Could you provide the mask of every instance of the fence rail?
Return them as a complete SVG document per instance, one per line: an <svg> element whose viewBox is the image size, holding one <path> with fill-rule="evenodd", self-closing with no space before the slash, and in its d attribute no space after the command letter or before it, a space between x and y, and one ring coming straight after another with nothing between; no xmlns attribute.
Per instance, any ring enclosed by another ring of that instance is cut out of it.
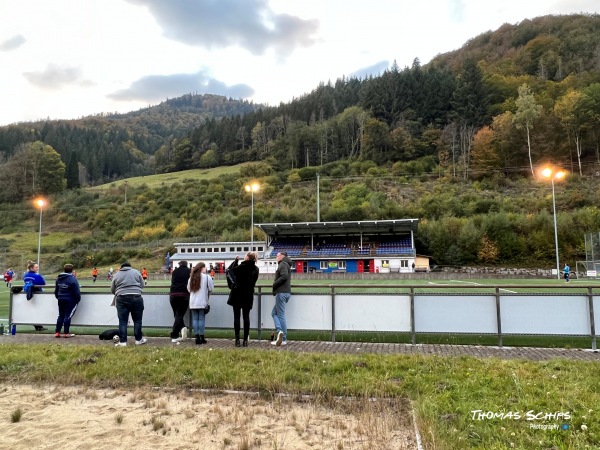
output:
<svg viewBox="0 0 600 450"><path fill-rule="evenodd" d="M562 336L589 336L592 341L592 350L596 350L597 324L600 319L600 285L559 286L517 285L463 286L457 287L422 285L403 286L377 285L324 285L313 284L296 287L287 306L287 321L289 330L313 330L331 332L331 342L336 342L336 333L344 331L387 332L410 333L414 346L418 334L485 334L497 336L498 346L503 347L503 336L518 335ZM110 305L112 295L91 286L82 286L82 299L71 325L115 327L118 323L116 309ZM51 293L36 293L31 301L27 301L22 293L10 295L9 321L13 324L54 324L57 306ZM144 294L144 327L171 327L173 319L168 293L164 287L147 288ZM261 338L262 329L272 328L271 312L275 301L268 285L258 285L255 297L255 307L251 312L251 322ZM224 288L217 288L211 297L211 312L207 319L207 328L231 328L231 308L227 305L228 291Z"/></svg>

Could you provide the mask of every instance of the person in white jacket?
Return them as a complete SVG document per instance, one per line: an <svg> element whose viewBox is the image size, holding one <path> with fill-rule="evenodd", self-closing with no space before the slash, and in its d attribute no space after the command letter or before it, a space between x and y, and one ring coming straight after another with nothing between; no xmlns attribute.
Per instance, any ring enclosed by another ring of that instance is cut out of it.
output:
<svg viewBox="0 0 600 450"><path fill-rule="evenodd" d="M192 314L192 323L197 345L208 343L204 337L205 329L205 316L209 303L209 297L214 288L214 282L212 278L206 274L206 265L202 262L198 262L193 268L188 283L187 288L190 293L189 308Z"/></svg>

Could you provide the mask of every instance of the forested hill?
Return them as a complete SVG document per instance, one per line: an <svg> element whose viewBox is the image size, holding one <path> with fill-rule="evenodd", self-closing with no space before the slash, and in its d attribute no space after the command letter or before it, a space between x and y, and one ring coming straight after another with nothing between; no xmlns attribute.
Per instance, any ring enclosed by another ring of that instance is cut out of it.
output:
<svg viewBox="0 0 600 450"><path fill-rule="evenodd" d="M159 104L124 114L99 114L74 120L53 120L22 123L0 127L0 163L12 157L24 144L39 141L51 146L59 153L64 164L68 164L73 155L86 172L82 177L81 184L98 184L109 180L126 176L141 175L155 172L151 157L162 145L173 139L184 137L193 129L206 121L217 120L225 116L245 115L261 106L242 100L235 100L218 95L206 94L187 94L180 97L167 100Z"/></svg>
<svg viewBox="0 0 600 450"><path fill-rule="evenodd" d="M64 167L67 189L135 175L263 161L276 170L322 166L343 160L371 161L396 173L433 174L465 179L516 174L532 177L536 165L550 161L559 162L581 177L600 171L600 15L542 16L477 36L455 52L439 56L423 67L417 58L410 68L394 65L378 77L341 79L320 84L311 92L278 107L261 108L249 103L232 101L222 97L187 95L151 108L124 115L99 116L73 121L53 121L0 128L0 153L10 158L0 166L0 200L17 201L48 189L62 189L61 183L47 183L35 164L57 152ZM55 164L55 175L60 176L60 164Z"/></svg>
<svg viewBox="0 0 600 450"><path fill-rule="evenodd" d="M486 32L470 40L459 50L439 55L432 60L431 65L451 69L457 73L465 60L470 59L478 61L487 73L503 76L515 76L528 75L553 80L560 81L570 74L574 74L600 70L600 21L597 15L572 15L568 16L545 16L523 21L517 24L504 24L498 30Z"/></svg>

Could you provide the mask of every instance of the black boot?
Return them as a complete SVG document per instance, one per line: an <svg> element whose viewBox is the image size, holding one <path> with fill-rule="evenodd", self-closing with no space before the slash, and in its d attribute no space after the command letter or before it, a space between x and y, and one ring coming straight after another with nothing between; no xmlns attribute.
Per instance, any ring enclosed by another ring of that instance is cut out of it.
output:
<svg viewBox="0 0 600 450"><path fill-rule="evenodd" d="M204 337L204 335L200 335L199 338L200 336L200 344L206 344L207 342L207 341Z"/></svg>
<svg viewBox="0 0 600 450"><path fill-rule="evenodd" d="M241 345L240 340L241 339L237 338L235 340L235 345L236 347L240 347Z"/></svg>
<svg viewBox="0 0 600 450"><path fill-rule="evenodd" d="M202 343L200 337L201 336L197 334L195 337L195 344L197 345L201 345Z"/></svg>
<svg viewBox="0 0 600 450"><path fill-rule="evenodd" d="M243 347L248 347L248 341L249 340L245 339L243 341Z"/></svg>

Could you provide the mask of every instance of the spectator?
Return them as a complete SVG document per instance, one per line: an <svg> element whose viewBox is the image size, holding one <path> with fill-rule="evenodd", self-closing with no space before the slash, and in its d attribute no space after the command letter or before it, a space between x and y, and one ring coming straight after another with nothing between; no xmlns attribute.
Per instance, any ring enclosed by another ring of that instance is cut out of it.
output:
<svg viewBox="0 0 600 450"><path fill-rule="evenodd" d="M78 305L81 299L80 288L78 282L73 274L73 265L69 264L65 264L63 273L59 274L56 280L54 294L58 301L58 316L55 331L55 338L61 337L61 331L64 324L64 333L62 337L67 338L76 336L70 333L70 326L71 320L76 311Z"/></svg>
<svg viewBox="0 0 600 450"><path fill-rule="evenodd" d="M287 328L285 310L288 302L291 296L291 261L287 255L286 251L277 253L276 259L278 263L278 267L275 274L275 280L273 284L273 295L275 295L275 305L271 313L277 333L277 338L270 343L276 346L287 345Z"/></svg>
<svg viewBox="0 0 600 450"><path fill-rule="evenodd" d="M24 274L23 279L24 284L30 282L34 285L33 292L38 293L44 292L42 286L46 285L44 278L38 273L39 269L39 265L33 261L28 261L28 265L27 267L28 271ZM34 325L35 331L44 331L47 329L41 325Z"/></svg>
<svg viewBox="0 0 600 450"><path fill-rule="evenodd" d="M191 272L190 278L188 282L187 288L190 293L189 307L192 313L193 330L196 338L196 345L206 344L207 342L204 335L205 331L205 317L206 311L209 307L209 296L214 288L214 282L212 278L206 274L206 265L202 262L198 262L194 267Z"/></svg>
<svg viewBox="0 0 600 450"><path fill-rule="evenodd" d="M227 303L233 307L235 339L235 346L240 348L240 313L242 313L244 326L243 347L247 347L250 327L250 312L253 306L254 294L255 285L259 275L259 270L256 266L257 254L253 252L248 252L241 264L238 265L239 257L236 258L229 268L233 273L235 280L235 285L231 290Z"/></svg>
<svg viewBox="0 0 600 450"><path fill-rule="evenodd" d="M116 297L115 305L116 305L119 323L119 341L116 346L127 346L127 326L130 313L134 326L135 345L141 345L146 344L147 340L142 334L142 322L144 307L143 298L141 294L144 286L143 280L139 271L131 267L130 263L124 262L121 266L119 271L114 275L111 285L111 291Z"/></svg>
<svg viewBox="0 0 600 450"><path fill-rule="evenodd" d="M189 306L190 294L187 287L191 271L188 265L187 261L179 261L178 267L172 272L170 292L170 302L174 316L174 321L171 333L171 338L173 343L179 342L187 338L187 328L185 327L184 318Z"/></svg>

